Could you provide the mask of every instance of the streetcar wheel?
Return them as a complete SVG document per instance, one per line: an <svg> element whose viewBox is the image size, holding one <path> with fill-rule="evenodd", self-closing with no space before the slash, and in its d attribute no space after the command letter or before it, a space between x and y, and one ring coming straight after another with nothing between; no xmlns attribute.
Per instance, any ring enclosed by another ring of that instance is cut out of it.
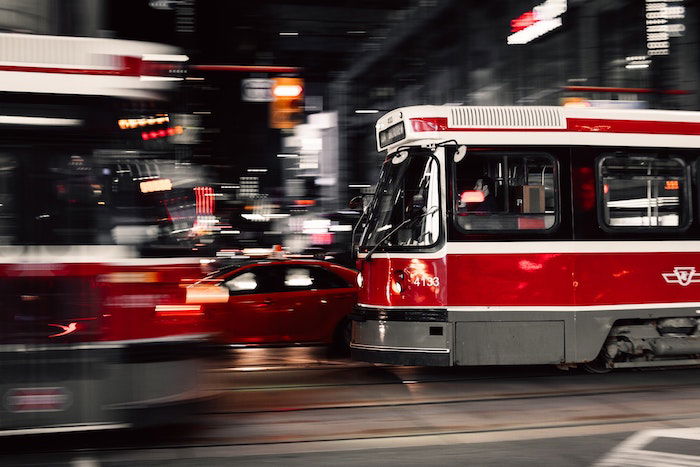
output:
<svg viewBox="0 0 700 467"><path fill-rule="evenodd" d="M612 369L609 367L610 359L605 356L601 354L592 361L584 363L582 366L587 373L596 374L604 374L610 372Z"/></svg>

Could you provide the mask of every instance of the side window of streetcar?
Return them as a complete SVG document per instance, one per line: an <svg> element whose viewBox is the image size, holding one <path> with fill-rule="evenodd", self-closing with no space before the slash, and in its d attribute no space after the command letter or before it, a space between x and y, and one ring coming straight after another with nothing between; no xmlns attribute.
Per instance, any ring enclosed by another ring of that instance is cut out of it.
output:
<svg viewBox="0 0 700 467"><path fill-rule="evenodd" d="M555 225L558 213L557 192L558 187L556 165L554 158L545 153L535 153L470 151L465 155L455 156L454 185L454 203L455 221L458 227L466 231L500 231L549 230Z"/></svg>
<svg viewBox="0 0 700 467"><path fill-rule="evenodd" d="M0 244L4 245L11 244L15 242L18 229L17 214L17 189L18 165L14 157L7 155L0 154Z"/></svg>
<svg viewBox="0 0 700 467"><path fill-rule="evenodd" d="M679 159L648 156L615 154L602 156L599 163L599 175L598 194L601 201L601 218L605 226L612 228L680 228L686 226L689 220L689 200L686 194L688 187L688 172L685 162Z"/></svg>

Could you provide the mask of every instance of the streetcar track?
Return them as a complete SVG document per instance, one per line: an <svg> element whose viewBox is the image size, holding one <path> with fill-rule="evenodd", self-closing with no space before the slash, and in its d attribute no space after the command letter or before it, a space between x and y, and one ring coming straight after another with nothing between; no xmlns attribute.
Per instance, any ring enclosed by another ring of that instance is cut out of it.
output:
<svg viewBox="0 0 700 467"><path fill-rule="evenodd" d="M409 381L383 381L379 382L335 383L313 384L297 384L270 386L248 386L221 389L227 392L245 392L285 390L308 389L316 389L340 387L367 386L392 385L403 384L416 384L441 383L479 381L486 381L492 379L502 379L504 378L489 377L487 378L463 378L431 380L419 380L413 379Z"/></svg>
<svg viewBox="0 0 700 467"><path fill-rule="evenodd" d="M304 389L321 388L345 387L352 386L373 386L382 385L405 384L443 383L456 382L484 381L493 380L508 380L537 378L558 377L559 375L548 373L546 374L537 374L506 376L500 375L457 378L426 379L414 378L407 380L402 379L391 381L363 382L313 383L315 384L283 384L275 386L243 386L227 388L223 388L222 391L233 392L238 392L268 390ZM571 376L566 374L561 377ZM588 375L582 375L583 378Z"/></svg>
<svg viewBox="0 0 700 467"><path fill-rule="evenodd" d="M236 439L235 435L225 434L218 439L212 439L206 430L185 434L176 434L149 444L141 439L126 439L118 441L107 439L97 443L91 442L78 449L64 446L49 447L45 445L41 451L46 452L46 448L54 452L100 453L100 458L112 452L133 452L134 457L145 450L156 452L168 449L249 448L272 446L299 446L309 446L313 443L379 441L406 438L427 438L431 436L472 435L495 433L516 433L530 430L571 429L622 425L621 431L640 423L663 422L669 423L700 418L700 412L688 412L682 414L670 415L636 414L636 418L626 418L625 414L613 415L609 418L592 418L544 421L530 425L515 424L481 429L473 427L446 427L442 430L438 427L413 427L414 431L402 426L388 426L375 433L359 432L355 435L348 433L339 433L335 438L333 432L319 435L310 433L309 437L293 439L304 435L296 432L286 434L276 439L265 439L260 436L246 436ZM654 384L641 386L639 381L627 381L625 385L614 387L549 391L509 393L438 400L348 404L244 411L240 410L199 412L201 418L212 417L230 417L242 416L238 420L244 421L246 416L268 416L285 412L308 413L315 411L325 411L351 409L367 410L404 407L410 412L410 407L450 405L459 404L536 400L606 396L621 394L659 393L666 391L686 391L699 386L691 381L681 384ZM525 375L484 377L430 380L424 382L480 381L496 379L507 380L508 384L518 379L553 376L555 375L534 375ZM398 385L403 381L373 383L353 383L353 386L385 384ZM315 385L295 385L301 389L325 388L330 386L319 384ZM575 376L566 383L573 385L578 381L588 379L586 375ZM262 389L272 392L279 388L267 387ZM333 384L331 388L338 386L348 386Z"/></svg>
<svg viewBox="0 0 700 467"><path fill-rule="evenodd" d="M397 379L392 381L360 382L350 382L346 381L334 383L290 384L281 384L273 386L241 386L221 388L220 391L231 392L261 391L268 390L284 390L364 386L371 386L401 384L421 384L500 380L534 379L549 378L572 378L591 379L601 375L583 373L579 375L564 371L540 373L528 373L512 375L503 375L502 370L496 374L460 377L438 378L430 378L412 377L406 380L399 375L395 375ZM213 370L217 373L224 373L240 372L244 374L254 374L258 372L304 372L321 370L326 371L349 371L376 368L389 372L397 367L391 365L369 366L341 366L322 366L300 367L296 366L284 367L275 367L271 369L264 367L254 370L242 370L231 368ZM616 376L644 371L669 371L668 369L658 368L650 368L648 369L626 369L618 370L609 376ZM399 369L412 368L414 367L398 367ZM692 370L698 368L683 368ZM672 371L681 369L674 368Z"/></svg>
<svg viewBox="0 0 700 467"><path fill-rule="evenodd" d="M318 383L308 384L284 384L265 386L242 386L222 388L220 390L226 392L244 392L285 390L308 389L315 389L358 386L374 386L387 385L410 384L454 383L459 382L476 382L493 380L497 380L501 381L506 380L510 381L520 379L525 380L547 378L554 378L567 377L576 378L577 376L565 374L559 375L548 373L546 374L536 374L507 376L501 375L468 377L442 378L427 378L423 379L414 377L409 380L403 379L399 379L391 381L359 382ZM592 378L596 375L580 375L582 379Z"/></svg>
<svg viewBox="0 0 700 467"><path fill-rule="evenodd" d="M418 437L495 433L525 431L526 430L540 430L564 428L574 428L623 424L629 424L651 422L663 422L698 419L700 416L700 412L697 413L662 417L641 417L634 419L627 419L603 421L595 423L591 422L532 425L521 426L505 428L497 428L477 430L453 430L437 431L378 436L367 436L332 438L322 438L299 440L275 441L266 441L243 443L200 445L191 445L186 447L248 446L305 443L322 442L345 441L354 441Z"/></svg>
<svg viewBox="0 0 700 467"><path fill-rule="evenodd" d="M684 385L662 385L637 388L625 388L621 390L576 391L560 392L542 392L501 397L474 397L470 398L424 401L416 401L364 404L351 404L328 406L300 407L288 407L276 409L227 411L217 411L203 412L202 415L215 415L258 414L293 412L300 412L354 409L364 409L421 406L483 402L531 400L551 398L561 398L573 396L588 397L621 394L629 394L651 392L661 392L671 389L698 387L694 384L686 384Z"/></svg>
<svg viewBox="0 0 700 467"><path fill-rule="evenodd" d="M446 436L473 435L503 433L514 433L528 431L585 428L602 426L627 425L633 425L643 423L658 423L681 422L687 420L700 420L700 412L673 416L653 416L593 422L565 423L556 423L483 429L449 430L440 430L367 436L319 437L308 439L268 440L240 442L210 442L206 443L188 442L144 446L135 443L130 445L120 446L106 446L84 447L77 450L73 449L54 450L50 452L79 452L83 454L99 452L107 456L110 452L141 451L145 450L154 451L173 449L184 449L252 447L259 447L281 445L306 445L314 443L353 442L403 439L408 438L422 438ZM627 430L615 430L622 432ZM634 431L631 427L629 431Z"/></svg>

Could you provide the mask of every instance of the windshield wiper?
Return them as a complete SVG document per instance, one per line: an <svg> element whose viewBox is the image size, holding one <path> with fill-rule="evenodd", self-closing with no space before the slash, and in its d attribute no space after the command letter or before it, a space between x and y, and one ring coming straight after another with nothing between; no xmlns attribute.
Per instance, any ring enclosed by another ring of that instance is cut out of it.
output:
<svg viewBox="0 0 700 467"><path fill-rule="evenodd" d="M423 218L433 214L438 211L438 207L434 205L434 207L428 210L413 218L406 219L393 229L385 236L369 251L365 257L366 262L370 260L373 253L392 235L397 231L403 227L411 224Z"/></svg>

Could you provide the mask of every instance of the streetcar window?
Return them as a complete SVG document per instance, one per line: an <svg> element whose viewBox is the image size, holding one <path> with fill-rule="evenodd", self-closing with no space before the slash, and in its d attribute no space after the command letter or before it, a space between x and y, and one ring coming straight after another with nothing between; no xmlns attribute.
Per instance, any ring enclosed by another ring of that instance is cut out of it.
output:
<svg viewBox="0 0 700 467"><path fill-rule="evenodd" d="M14 243L16 235L17 214L16 209L16 202L15 198L17 173L17 165L15 159L10 156L0 155L0 244L6 245Z"/></svg>
<svg viewBox="0 0 700 467"><path fill-rule="evenodd" d="M104 201L105 189L87 151L66 151L47 148L44 153L26 153L22 155L32 159L23 161L27 176L19 190L24 190L23 196L25 204L23 209L28 215L25 219L27 229L26 234L31 242L50 244L93 244L99 242L100 220L99 215L102 210L99 202Z"/></svg>
<svg viewBox="0 0 700 467"><path fill-rule="evenodd" d="M440 214L439 173L437 160L427 150L413 149L399 152L389 157L384 165L376 193L361 242L362 247L371 248L379 245L389 247L424 247L434 245L438 240L440 229Z"/></svg>
<svg viewBox="0 0 700 467"><path fill-rule="evenodd" d="M678 228L686 226L689 220L689 199L685 192L688 188L688 171L684 162L679 159L638 156L603 155L599 163L599 198L602 202L602 221L605 226L615 228Z"/></svg>
<svg viewBox="0 0 700 467"><path fill-rule="evenodd" d="M466 231L495 231L546 230L554 227L557 216L557 188L555 160L549 155L541 153L499 152L480 152L469 153L463 158L455 159L453 185L455 221L459 228Z"/></svg>
<svg viewBox="0 0 700 467"><path fill-rule="evenodd" d="M98 150L83 146L57 148L48 144L34 147L5 147L0 154L0 245L28 244L59 245L92 244L170 245L178 246L193 240L193 228L199 219L207 215L213 215L211 202L197 210L197 200L193 188L204 180L201 170L160 157L160 153L140 153L132 159L127 159L127 152L119 150ZM157 184L161 179L169 182Z"/></svg>

